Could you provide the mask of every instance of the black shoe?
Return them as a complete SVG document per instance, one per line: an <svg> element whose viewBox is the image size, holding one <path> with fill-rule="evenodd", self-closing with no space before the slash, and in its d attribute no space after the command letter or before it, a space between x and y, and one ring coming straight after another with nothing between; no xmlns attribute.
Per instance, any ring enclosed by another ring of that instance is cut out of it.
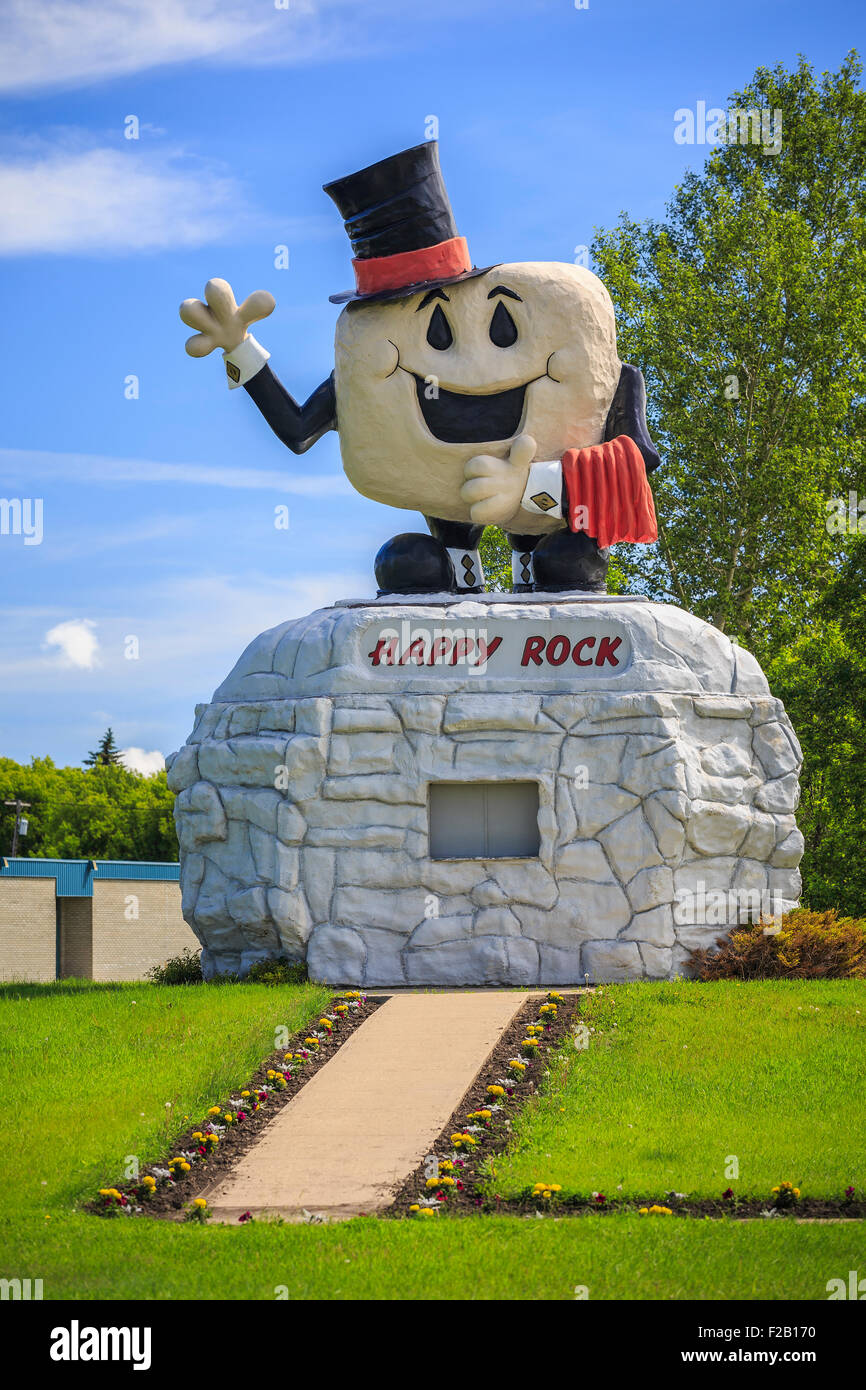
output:
<svg viewBox="0 0 866 1390"><path fill-rule="evenodd" d="M433 537L422 533L403 533L391 539L382 546L375 559L375 575L378 587L378 597L392 593L411 594L454 592L456 587L454 568L445 546Z"/></svg>
<svg viewBox="0 0 866 1390"><path fill-rule="evenodd" d="M534 549L535 592L590 592L603 594L607 592L606 579L610 553L609 548L600 548L596 540L581 532L573 533L566 529L561 529L543 538Z"/></svg>

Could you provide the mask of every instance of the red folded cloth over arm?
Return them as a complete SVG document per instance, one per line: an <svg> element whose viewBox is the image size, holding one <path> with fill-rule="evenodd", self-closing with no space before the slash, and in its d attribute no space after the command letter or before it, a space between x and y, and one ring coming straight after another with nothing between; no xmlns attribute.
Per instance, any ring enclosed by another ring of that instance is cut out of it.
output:
<svg viewBox="0 0 866 1390"><path fill-rule="evenodd" d="M582 531L596 539L603 548L619 542L651 543L658 539L653 497L640 450L628 435L620 435L614 440L580 449L570 449L563 455L562 466L566 497L566 515L569 527L573 532Z"/></svg>

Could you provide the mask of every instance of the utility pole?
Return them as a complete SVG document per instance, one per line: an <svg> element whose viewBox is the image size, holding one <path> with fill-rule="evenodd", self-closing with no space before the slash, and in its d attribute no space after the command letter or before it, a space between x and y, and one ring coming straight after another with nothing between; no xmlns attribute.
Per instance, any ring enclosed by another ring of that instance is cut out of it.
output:
<svg viewBox="0 0 866 1390"><path fill-rule="evenodd" d="M20 799L13 800L15 801L6 800L3 805L15 808L15 817L11 853L11 857L17 857L19 834L19 825L21 817L21 810L30 808L31 804Z"/></svg>

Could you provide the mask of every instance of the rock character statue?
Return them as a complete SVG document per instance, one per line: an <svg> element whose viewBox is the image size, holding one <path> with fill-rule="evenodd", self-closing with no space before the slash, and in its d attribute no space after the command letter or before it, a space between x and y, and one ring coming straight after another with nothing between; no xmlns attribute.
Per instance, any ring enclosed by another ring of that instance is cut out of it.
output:
<svg viewBox="0 0 866 1390"><path fill-rule="evenodd" d="M404 533L385 543L375 560L379 593L480 592L484 581L478 547L485 524L501 525L511 545L514 586L519 592L605 591L610 544L622 541L650 543L658 538L648 473L660 463L645 420L645 386L640 370L618 360L613 305L601 281L587 269L567 263L514 263L475 268L456 225L439 166L437 143L431 140L324 186L342 215L354 254L355 291L330 297L344 307L336 326L334 373L300 406L268 367L269 355L247 328L273 311L275 300L267 291L257 291L238 306L227 282L210 280L205 302L185 300L181 319L197 331L185 347L195 357L222 347L230 389L243 386L278 437L296 454L304 453L328 430L337 430L345 473L358 492L382 503L423 513L431 534Z"/></svg>

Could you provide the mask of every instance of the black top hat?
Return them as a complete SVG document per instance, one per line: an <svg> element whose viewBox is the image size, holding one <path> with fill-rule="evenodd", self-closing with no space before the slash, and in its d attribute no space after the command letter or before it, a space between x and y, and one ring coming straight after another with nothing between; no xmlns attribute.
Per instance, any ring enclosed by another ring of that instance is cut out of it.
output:
<svg viewBox="0 0 866 1390"><path fill-rule="evenodd" d="M460 238L440 169L437 141L427 141L323 186L341 213L354 253L356 290L330 296L330 302L379 301L397 298L485 273L491 267L473 268L465 239Z"/></svg>

